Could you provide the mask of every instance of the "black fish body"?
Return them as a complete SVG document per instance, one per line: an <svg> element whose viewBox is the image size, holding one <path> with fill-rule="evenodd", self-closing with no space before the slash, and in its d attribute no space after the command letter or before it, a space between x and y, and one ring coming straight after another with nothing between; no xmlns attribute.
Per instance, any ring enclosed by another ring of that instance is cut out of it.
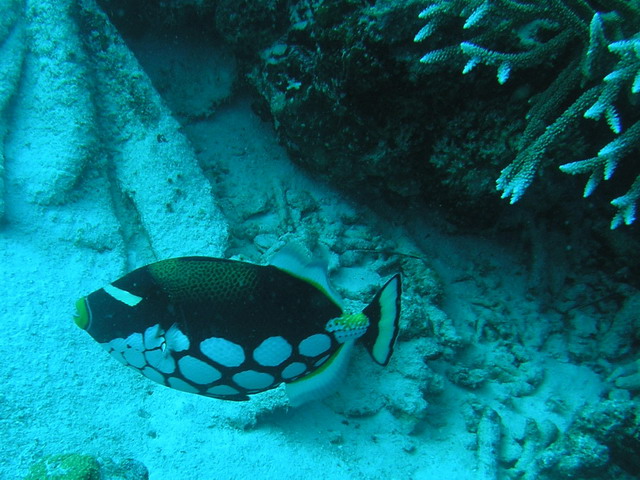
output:
<svg viewBox="0 0 640 480"><path fill-rule="evenodd" d="M352 315L344 314L337 298L326 281L317 271L308 277L286 267L268 266L208 257L180 257L161 261L139 268L78 301L75 321L116 358L151 379L170 387L212 397L234 400L246 400L248 394L264 391L285 383L292 404L304 403L330 389L344 367L352 344L360 336L376 362L385 365L389 361L397 334L400 309L400 275L393 276L364 312Z"/></svg>

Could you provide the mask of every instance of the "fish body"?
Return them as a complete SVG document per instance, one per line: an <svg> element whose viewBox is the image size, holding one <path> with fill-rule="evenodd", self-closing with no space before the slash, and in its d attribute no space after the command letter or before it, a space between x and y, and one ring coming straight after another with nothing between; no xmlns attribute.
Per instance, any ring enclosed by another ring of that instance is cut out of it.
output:
<svg viewBox="0 0 640 480"><path fill-rule="evenodd" d="M387 365L397 336L400 310L400 276L392 277L363 312L352 314L344 313L340 302L316 264L303 265L289 257L278 265L262 265L209 257L178 257L157 262L137 269L106 286L78 300L75 321L119 361L157 382L180 390L228 400L248 400L248 395L271 389L285 382L291 405L298 405L331 391L344 370L353 343L360 337L376 362Z"/></svg>

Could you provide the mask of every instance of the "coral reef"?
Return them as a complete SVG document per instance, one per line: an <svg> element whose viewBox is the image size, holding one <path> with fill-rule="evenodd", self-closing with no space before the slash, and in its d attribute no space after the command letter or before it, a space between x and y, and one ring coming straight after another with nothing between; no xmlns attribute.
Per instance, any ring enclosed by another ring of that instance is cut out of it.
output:
<svg viewBox="0 0 640 480"><path fill-rule="evenodd" d="M461 40L456 44L430 50L420 61L426 64L444 63L456 66L464 65L462 72L467 74L480 64L496 66L498 83L503 84L517 71L552 65L556 73L547 86L531 95L531 106L526 116L527 124L519 141L517 156L501 173L496 182L498 190L513 203L519 200L548 159L548 152L554 143L558 143L567 129L576 128L580 117L596 120L604 117L616 138L600 149L595 157L564 164L560 167L563 172L574 174L589 173L589 178L583 196L589 196L602 179L610 179L619 163L636 151L640 141L640 124L635 111L640 63L637 53L637 34L640 27L640 9L632 2L614 0L602 2L588 1L529 2L476 0L470 2L442 0L430 3L419 15L426 23L415 37L415 41L421 42L462 23ZM632 223L635 217L635 203L640 193L640 173L627 193L610 202L618 209L611 223L611 228Z"/></svg>
<svg viewBox="0 0 640 480"><path fill-rule="evenodd" d="M118 461L108 458L96 458L90 455L73 453L69 454L48 455L33 464L24 480L148 480L149 476L147 468L140 462L133 459L125 459Z"/></svg>
<svg viewBox="0 0 640 480"><path fill-rule="evenodd" d="M352 1L331 1L316 5L312 2L299 2L290 11L287 31L269 46L260 52L262 61L254 66L248 78L264 99L264 108L273 119L283 143L298 162L345 185L359 185L361 189L368 188L390 190L401 196L420 195L421 181L415 174L427 166L416 157L426 157L425 142L427 131L418 127L424 112L432 102L409 77L409 63L403 58L407 48L415 48L409 43L410 27L401 19L408 18L418 9L416 2L377 2L375 6L367 7ZM415 108L424 100L425 107Z"/></svg>
<svg viewBox="0 0 640 480"><path fill-rule="evenodd" d="M635 479L640 473L640 464L635 453L640 445L639 427L640 423L640 412L635 402L608 400L597 405L586 407L581 410L567 431L546 451L540 454L537 459L537 469L540 473L539 478L552 480L570 478Z"/></svg>
<svg viewBox="0 0 640 480"><path fill-rule="evenodd" d="M472 446L476 452L479 470L484 478L512 478L554 480L576 478L635 479L640 471L634 452L638 444L638 406L632 402L605 400L599 404L582 408L568 427L562 432L551 420L540 421L529 417L524 423L521 433L511 431L496 410L478 401L471 401L465 405L465 414L468 428L476 435L476 444Z"/></svg>
<svg viewBox="0 0 640 480"><path fill-rule="evenodd" d="M231 46L240 59L250 58L256 56L258 52L272 43L283 33L287 24L287 4L282 0L220 0L216 6L215 19L216 29L222 37L227 45Z"/></svg>
<svg viewBox="0 0 640 480"><path fill-rule="evenodd" d="M19 325L0 348L26 369L23 374L7 361L0 369L16 388L2 393L3 414L25 428L2 451L20 452L19 465L43 455L41 444L22 445L50 430L49 418L39 412L55 408L61 426L59 443L87 442L92 449L139 447L156 472L175 477L192 446L206 452L207 464L196 472L222 471L237 460L240 477L277 450L284 466L270 464L275 476L310 452L310 473L325 456L355 477L435 478L427 463L454 455L464 478L584 478L592 472L604 478L637 478L638 466L631 454L637 450L638 340L638 293L633 286L637 245L618 231L580 239L586 228L561 235L543 218L522 217L526 230L504 228L488 249L481 239L461 241L424 226L411 231L410 224L429 216L421 200L434 199L475 227L502 213L492 184L502 165L517 155L519 132L540 133L525 117L528 98L547 99L559 64L582 53L580 40L544 21L521 33L552 44L530 46L537 53L565 45L565 53L537 64L542 77L521 87L514 86L527 72L528 56L500 69L501 87L478 66L463 77L415 61L423 47L412 42L422 2L332 0L323 2L233 1L101 2L106 14L91 0L8 2L0 24L2 79L0 94L5 200L4 229L10 248L0 249L3 264L14 266L2 285L15 293L2 311ZM360 348L338 393L305 409L289 410L282 389L240 404L201 399L129 378L63 329L51 329L52 317L68 315L70 297L138 265L162 257L198 252L264 263L285 242L295 242L327 259L330 277L351 311L363 309L385 278L401 270L405 277L402 330L392 362L383 370ZM602 97L604 123L586 121L598 135L576 128L566 134L586 140L575 158L586 158L617 128L622 139L636 113L621 99L630 85L626 76L608 104L605 79L593 77ZM290 163L268 128L251 115L250 105L273 120L284 144L299 162L336 181L364 202L345 202L343 195L310 180ZM607 69L634 67L627 44L619 44L608 53L597 47ZM471 21L470 32L482 28L494 3L487 1L451 22ZM174 41L167 35L148 35L152 21L170 33L183 31L195 17L203 32ZM600 268L616 242L627 253L617 266L583 277L583 270ZM478 54L482 63L491 63L484 39L472 37L459 59ZM533 182L550 204L530 207L537 213L567 203L541 182ZM145 478L143 465L100 460L101 472L131 470ZM262 97L226 103L245 78ZM83 406L129 398L106 416L95 416ZM450 45L459 31L439 24L430 38ZM74 285L60 285L56 269L74 263ZM548 151L556 160L573 148L555 136ZM13 338L29 344L38 337L40 352L14 351ZM54 356L59 351L62 375L39 367ZM621 202L622 221L632 218L632 194ZM265 22L249 23L240 10L264 12ZM613 15L601 18L607 40L618 23ZM618 173L634 170L627 157L619 157ZM68 396L64 406L51 403L63 387ZM176 87L191 75L202 76L185 90ZM60 156L39 158L48 142ZM30 388L32 404L23 406L18 395ZM382 446L402 453L373 458ZM523 16L505 20L509 41L514 23ZM44 249L20 249L25 238ZM289 440L297 430L309 444ZM70 37L59 50L48 43ZM247 50L235 63L228 53ZM402 207L389 210L380 197ZM193 56L183 55L202 39ZM623 175L616 173L598 192ZM286 425L287 436L271 428ZM179 70L163 67L163 57ZM208 37L219 34L227 46ZM81 365L76 350L86 354Z"/></svg>
<svg viewBox="0 0 640 480"><path fill-rule="evenodd" d="M612 373L609 377L608 380L613 382L614 386L620 389L626 390L633 394L640 392L640 359L635 360L635 361L617 368Z"/></svg>
<svg viewBox="0 0 640 480"><path fill-rule="evenodd" d="M638 341L640 341L640 319L637 313L640 308L640 293L631 291L625 298L624 302L621 306L615 313L610 324L600 339L599 350L605 358L612 360L622 359L637 352Z"/></svg>
<svg viewBox="0 0 640 480"><path fill-rule="evenodd" d="M516 2L469 2L442 2L442 6L429 10L427 48L434 47L433 64L417 63L425 45L412 42L423 21L416 16L425 6L425 1L397 2L386 0L370 4L348 0L333 0L319 3L300 0L286 5L278 1L217 2L208 6L193 5L183 8L175 2L164 2L161 8L129 7L121 2L103 0L101 4L136 52L136 37L154 27L172 32L193 24L205 31L209 49L220 51L208 38L217 35L237 56L238 85L250 84L261 98L253 106L262 117L272 119L280 139L296 162L331 180L352 195L365 199L380 194L386 201L423 205L424 200L447 211L456 224L477 227L500 222L517 223L542 213L554 219L578 221L589 215L598 221L612 214L612 206L597 199L587 204L562 193L577 182L547 165L593 156L606 142L611 129L604 122L582 121L579 128L563 128L579 118L596 100L575 115L567 109L580 93L579 80L588 77L594 94L604 90L606 74L613 71L627 72L629 44L619 44L619 55L609 51L604 43L589 39L590 18L588 8L576 7L558 15L550 5L541 10ZM523 200L517 210L503 205L495 188L496 177L511 178L504 166L511 162L519 183L524 192L525 180L542 170L549 182L533 182L534 195L546 202ZM491 63L484 51L514 56L509 69L502 67L505 84L501 87L479 67L462 76L449 67L461 68L472 53ZM618 136L629 140L634 122L633 98L627 74L611 103L624 130ZM625 15L625 21L612 14L599 16L607 42L631 37L635 19L632 8L613 2ZM620 207L616 222L630 220L636 189L625 185L624 172L606 184L606 195L618 198L613 202ZM512 9L503 11L502 35L495 39L488 18L497 18L503 3ZM615 149L621 171L634 170L618 141ZM589 47L595 51L593 61L585 66L579 62ZM468 29L457 29L476 7L477 11ZM157 84L166 88L168 75L159 74ZM142 17L137 34L133 29L133 18ZM162 92L172 106L173 91ZM527 75L531 66L537 67L535 79ZM562 80L572 72L571 82ZM543 135L546 126L556 125ZM258 15L260 22L249 21ZM467 54L459 47L464 42Z"/></svg>
<svg viewBox="0 0 640 480"><path fill-rule="evenodd" d="M149 473L147 467L141 462L134 459L128 458L117 460L110 458L100 458L101 470L102 480L149 480Z"/></svg>
<svg viewBox="0 0 640 480"><path fill-rule="evenodd" d="M49 455L32 466L29 473L24 480L99 480L102 478L100 474L100 465L94 457L87 455L75 454Z"/></svg>

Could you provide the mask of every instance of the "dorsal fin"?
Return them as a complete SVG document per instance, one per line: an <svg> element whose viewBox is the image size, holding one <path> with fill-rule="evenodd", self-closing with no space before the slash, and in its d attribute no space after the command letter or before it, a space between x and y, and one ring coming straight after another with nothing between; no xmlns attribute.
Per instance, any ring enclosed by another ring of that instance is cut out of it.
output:
<svg viewBox="0 0 640 480"><path fill-rule="evenodd" d="M288 244L278 251L271 259L269 263L273 266L313 285L319 289L339 307L343 309L342 300L329 283L326 262L318 261L311 261L299 246Z"/></svg>

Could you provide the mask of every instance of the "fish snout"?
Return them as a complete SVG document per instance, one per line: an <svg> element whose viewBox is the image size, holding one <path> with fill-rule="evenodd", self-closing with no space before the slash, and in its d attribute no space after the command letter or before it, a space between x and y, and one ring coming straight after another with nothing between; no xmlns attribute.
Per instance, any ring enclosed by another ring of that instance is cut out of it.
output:
<svg viewBox="0 0 640 480"><path fill-rule="evenodd" d="M85 330L88 328L90 320L90 316L88 307L86 297L82 297L75 304L76 308L76 312L73 317L75 324L82 329Z"/></svg>

